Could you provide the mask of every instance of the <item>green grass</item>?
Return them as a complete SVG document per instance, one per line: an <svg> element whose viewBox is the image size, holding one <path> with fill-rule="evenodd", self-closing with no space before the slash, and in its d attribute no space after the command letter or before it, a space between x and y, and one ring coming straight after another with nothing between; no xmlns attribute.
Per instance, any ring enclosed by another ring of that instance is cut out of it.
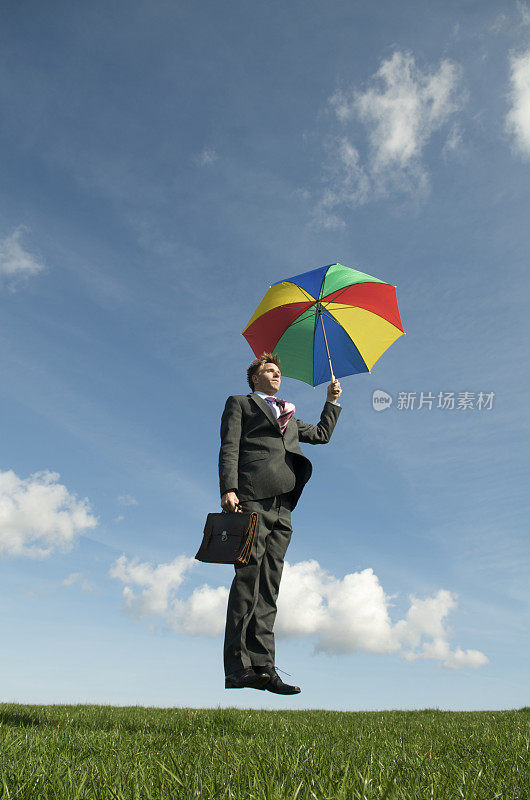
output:
<svg viewBox="0 0 530 800"><path fill-rule="evenodd" d="M448 800L455 798L490 800L530 800L528 766L530 710L493 712L391 711L383 712L261 711L234 709L192 709L118 708L107 706L31 706L4 704L0 706L0 798L88 800L157 800L233 798L240 800L305 800L309 798L337 800Z"/></svg>

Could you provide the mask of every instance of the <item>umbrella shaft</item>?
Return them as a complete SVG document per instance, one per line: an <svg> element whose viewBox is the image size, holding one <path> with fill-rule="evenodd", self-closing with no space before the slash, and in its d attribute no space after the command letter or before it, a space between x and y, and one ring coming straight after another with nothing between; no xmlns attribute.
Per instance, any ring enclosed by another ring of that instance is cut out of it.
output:
<svg viewBox="0 0 530 800"><path fill-rule="evenodd" d="M333 372L332 364L328 344L324 324L323 319L322 310L320 307L318 310L323 330L324 338L330 369L331 376L331 380L334 381L335 379Z"/></svg>

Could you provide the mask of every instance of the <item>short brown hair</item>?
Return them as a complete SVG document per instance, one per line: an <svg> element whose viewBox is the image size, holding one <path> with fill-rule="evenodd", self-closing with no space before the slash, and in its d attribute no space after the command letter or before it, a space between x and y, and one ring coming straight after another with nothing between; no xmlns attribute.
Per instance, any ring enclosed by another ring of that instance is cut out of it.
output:
<svg viewBox="0 0 530 800"><path fill-rule="evenodd" d="M252 381L252 376L260 371L261 366L267 363L273 363L281 370L281 363L278 355L264 352L260 357L251 362L247 370L247 378L251 391L255 391L254 385Z"/></svg>

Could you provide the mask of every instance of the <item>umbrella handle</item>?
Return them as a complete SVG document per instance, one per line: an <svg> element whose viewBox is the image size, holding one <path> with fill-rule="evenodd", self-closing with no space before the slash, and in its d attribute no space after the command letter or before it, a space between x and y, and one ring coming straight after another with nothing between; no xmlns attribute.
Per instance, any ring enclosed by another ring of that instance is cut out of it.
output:
<svg viewBox="0 0 530 800"><path fill-rule="evenodd" d="M318 312L320 316L324 337L327 354L330 368L331 377L331 381L334 382L335 380L328 344L325 329L323 320L322 309L319 307Z"/></svg>

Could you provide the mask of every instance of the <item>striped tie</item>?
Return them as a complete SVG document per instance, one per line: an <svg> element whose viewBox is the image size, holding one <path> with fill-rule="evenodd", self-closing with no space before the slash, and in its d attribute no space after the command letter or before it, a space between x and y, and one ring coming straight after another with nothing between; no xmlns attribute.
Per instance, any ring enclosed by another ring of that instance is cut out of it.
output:
<svg viewBox="0 0 530 800"><path fill-rule="evenodd" d="M282 436L284 433L287 425L295 410L295 405L287 401L272 396L264 398L269 402L270 405L275 404L278 406L280 413L277 421L281 430Z"/></svg>

